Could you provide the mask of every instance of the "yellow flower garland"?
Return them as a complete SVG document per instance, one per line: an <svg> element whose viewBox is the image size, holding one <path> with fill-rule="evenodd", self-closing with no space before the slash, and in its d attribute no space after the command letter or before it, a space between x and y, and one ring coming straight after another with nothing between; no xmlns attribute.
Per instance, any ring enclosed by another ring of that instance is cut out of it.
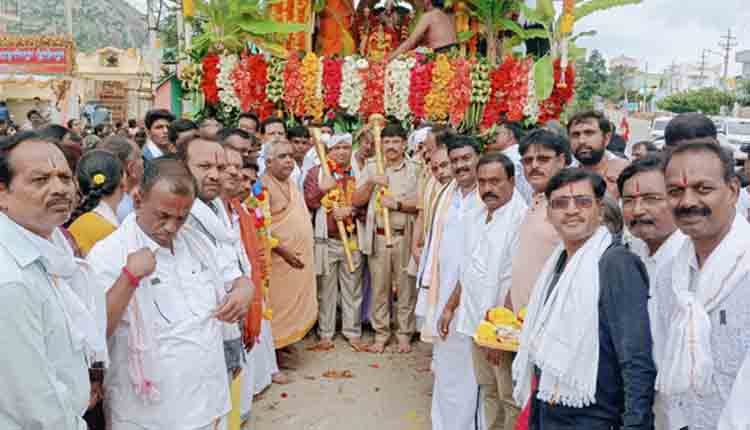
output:
<svg viewBox="0 0 750 430"><path fill-rule="evenodd" d="M315 53L309 52L304 57L301 64L301 74L303 82L304 94L304 103L306 114L313 117L316 120L320 120L323 114L324 102L322 98L317 95L318 79L320 64Z"/></svg>
<svg viewBox="0 0 750 430"><path fill-rule="evenodd" d="M425 109L428 119L435 121L443 121L447 119L449 113L451 100L449 92L449 86L454 74L451 64L446 54L439 54L436 58L432 76L432 86L429 92L425 98Z"/></svg>

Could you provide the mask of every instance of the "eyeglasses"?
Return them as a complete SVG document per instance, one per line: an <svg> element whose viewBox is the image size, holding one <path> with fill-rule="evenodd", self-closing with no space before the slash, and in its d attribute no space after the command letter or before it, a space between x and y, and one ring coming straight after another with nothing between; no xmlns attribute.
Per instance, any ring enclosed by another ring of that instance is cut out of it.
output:
<svg viewBox="0 0 750 430"><path fill-rule="evenodd" d="M589 209L594 205L595 198L591 196L581 195L576 196L570 196L558 197L551 199L549 203L549 207L554 210L564 210L569 208L572 201L577 209Z"/></svg>
<svg viewBox="0 0 750 430"><path fill-rule="evenodd" d="M549 156L542 155L538 156L530 156L521 158L521 163L525 166L532 166L535 160L537 164L541 165L549 163L555 157Z"/></svg>

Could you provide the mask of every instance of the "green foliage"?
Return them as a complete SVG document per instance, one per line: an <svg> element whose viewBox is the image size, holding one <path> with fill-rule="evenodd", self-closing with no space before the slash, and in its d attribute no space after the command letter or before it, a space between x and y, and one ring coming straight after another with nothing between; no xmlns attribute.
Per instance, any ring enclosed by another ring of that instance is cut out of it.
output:
<svg viewBox="0 0 750 430"><path fill-rule="evenodd" d="M534 63L533 71L536 96L538 100L545 100L550 97L554 86L554 74L553 63L550 55L546 55Z"/></svg>
<svg viewBox="0 0 750 430"><path fill-rule="evenodd" d="M268 19L266 10L259 0L198 0L196 4L198 13L198 20L202 20L203 33L193 39L193 52L200 57L211 50L228 50L232 52L239 52L249 43L253 43L269 53L282 56L286 54L282 46L275 40L274 35L280 34L284 35L295 32L308 30L306 24L278 22Z"/></svg>
<svg viewBox="0 0 750 430"><path fill-rule="evenodd" d="M737 101L742 107L750 106L750 80L743 80L739 81L737 89Z"/></svg>
<svg viewBox="0 0 750 430"><path fill-rule="evenodd" d="M579 110L593 107L593 100L594 96L602 96L603 90L607 83L608 77L605 60L599 51L593 50L588 59L582 59L578 61L577 68L576 94L573 104L579 106Z"/></svg>
<svg viewBox="0 0 750 430"><path fill-rule="evenodd" d="M718 115L722 106L731 107L735 101L735 96L731 93L715 88L702 88L674 94L663 99L656 103L659 109L675 113L696 112L701 112L708 115Z"/></svg>
<svg viewBox="0 0 750 430"><path fill-rule="evenodd" d="M593 13L600 11L622 6L640 4L643 0L589 0L575 8L573 13L577 21ZM583 3L580 0L578 3Z"/></svg>

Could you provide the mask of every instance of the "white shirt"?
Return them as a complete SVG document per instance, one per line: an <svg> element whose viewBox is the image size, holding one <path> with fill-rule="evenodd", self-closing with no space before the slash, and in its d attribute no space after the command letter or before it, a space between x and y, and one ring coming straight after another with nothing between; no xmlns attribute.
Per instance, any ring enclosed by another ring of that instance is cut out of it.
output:
<svg viewBox="0 0 750 430"><path fill-rule="evenodd" d="M144 146L145 151L149 154L150 154L150 158L146 156L146 158L151 159L153 159L164 156L164 152L155 144L149 138Z"/></svg>
<svg viewBox="0 0 750 430"><path fill-rule="evenodd" d="M25 235L30 233L4 215L0 214L0 312L0 386L0 429L7 430L37 429L44 430L84 430L88 427L81 417L87 408L90 392L88 369L84 352L75 348L66 316L65 305L40 261L41 253Z"/></svg>
<svg viewBox="0 0 750 430"><path fill-rule="evenodd" d="M501 152L505 155L513 162L514 166L515 186L527 204L529 204L534 193L533 189L525 177L523 166L521 162L521 156L519 152L519 144L515 144Z"/></svg>
<svg viewBox="0 0 750 430"><path fill-rule="evenodd" d="M493 213L491 222L487 223L488 210L484 207L467 220L468 226L467 245L471 251L467 253L460 277L462 290L457 315L457 332L472 337L488 309L503 304L506 296L511 287L512 257L518 245L520 225L525 215L527 207L519 193L514 192L513 198Z"/></svg>
<svg viewBox="0 0 750 430"><path fill-rule="evenodd" d="M747 188L741 188L739 194L737 205L737 210L738 214L742 216L750 222L750 193Z"/></svg>
<svg viewBox="0 0 750 430"><path fill-rule="evenodd" d="M130 323L127 312L109 340L111 363L105 378L105 389L112 415L112 430L118 430L118 425L137 425L146 429L193 429L207 426L228 413L230 407L227 376L220 321L210 316L218 305L215 287L217 281L209 269L187 246L179 232L173 244L174 253L160 247L137 226L137 241L144 244L155 253L157 269L150 277L144 278L139 288L152 288L154 303L140 303L141 307L150 307L147 312L141 312L144 318L144 326L154 331L158 360L160 402L146 403L135 392L129 372L128 361L129 348L128 341ZM88 257L102 287L108 289L114 284L127 260L126 245L133 239L125 237L125 229L121 228L95 245Z"/></svg>
<svg viewBox="0 0 750 430"><path fill-rule="evenodd" d="M653 345L653 353L654 361L658 366L662 359L664 346L668 337L668 322L664 306L659 304L659 297L663 295L656 290L661 289L671 290L672 266L679 251L688 238L679 230L675 230L653 255L649 255L649 250L647 246L642 240L635 238L631 243L631 250L641 258L646 267L650 282L650 290L648 308ZM669 399L657 391L654 406L656 430L679 430L689 424L675 399Z"/></svg>

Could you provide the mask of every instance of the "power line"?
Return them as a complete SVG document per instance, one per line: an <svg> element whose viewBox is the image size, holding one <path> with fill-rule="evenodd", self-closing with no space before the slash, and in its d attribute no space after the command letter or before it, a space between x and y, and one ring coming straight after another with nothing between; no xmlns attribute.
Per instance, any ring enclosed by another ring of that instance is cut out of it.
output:
<svg viewBox="0 0 750 430"><path fill-rule="evenodd" d="M732 49L738 45L737 39L734 35L733 37L731 28L729 28L726 35L720 37L719 47L723 48L724 56L724 65L723 78L725 82L728 75L729 62Z"/></svg>

